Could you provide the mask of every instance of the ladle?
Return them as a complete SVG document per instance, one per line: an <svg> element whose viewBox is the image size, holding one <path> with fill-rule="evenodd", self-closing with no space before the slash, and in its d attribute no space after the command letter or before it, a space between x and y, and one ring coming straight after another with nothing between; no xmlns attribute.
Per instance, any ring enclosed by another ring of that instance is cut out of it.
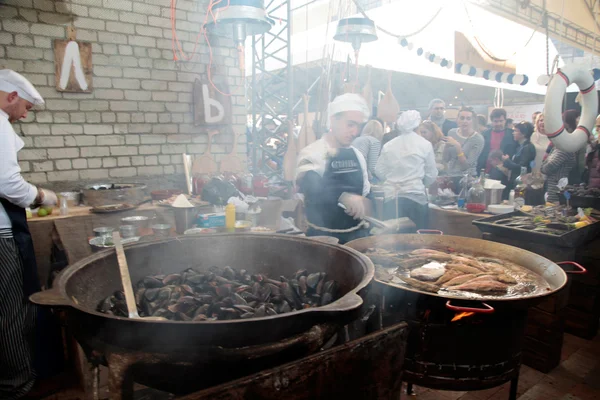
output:
<svg viewBox="0 0 600 400"><path fill-rule="evenodd" d="M118 231L114 231L112 235L117 257L123 289L124 291L129 318L144 319L158 321L166 320L166 318L160 317L140 317L137 310L134 293L128 268L128 266L121 239L120 233Z"/></svg>

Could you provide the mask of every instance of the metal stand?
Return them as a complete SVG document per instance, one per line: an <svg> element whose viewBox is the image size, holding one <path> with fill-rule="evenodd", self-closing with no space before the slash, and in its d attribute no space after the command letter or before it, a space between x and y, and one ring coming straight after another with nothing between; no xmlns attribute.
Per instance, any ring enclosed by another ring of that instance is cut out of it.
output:
<svg viewBox="0 0 600 400"><path fill-rule="evenodd" d="M507 400L517 400L517 393L519 377L519 374L517 374L516 377L511 380L509 396L509 399Z"/></svg>

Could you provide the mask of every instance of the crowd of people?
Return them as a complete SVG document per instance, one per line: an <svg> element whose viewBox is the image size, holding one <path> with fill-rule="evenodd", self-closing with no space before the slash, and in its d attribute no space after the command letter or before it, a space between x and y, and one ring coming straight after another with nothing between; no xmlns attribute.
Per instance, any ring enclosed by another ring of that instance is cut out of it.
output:
<svg viewBox="0 0 600 400"><path fill-rule="evenodd" d="M505 187L502 199L508 199L510 191L515 187L518 176L525 170L539 182L544 181L547 202L559 202L559 180L568 178L568 184L586 184L592 187L600 187L600 148L597 144L596 135L591 135L588 147L572 154L556 148L545 134L544 115L536 111L529 121L514 121L508 118L506 110L499 108L493 109L489 116L479 115L470 107L462 107L458 112L455 121L446 118L445 101L436 98L430 102L428 116L423 120L419 111L411 110L401 112L396 123L386 133L386 125L376 118L369 118L368 107L359 95L345 94L335 99L329 106L330 129L321 139L302 150L298 163L298 185L304 194L311 233L337 236L343 242L367 235L361 225L355 222L368 213L371 183L393 188L393 198L386 197L383 214L386 219L409 217L419 229L428 227L428 188L441 176L456 178L484 173L490 178L500 181ZM570 133L577 129L580 111L568 110L563 115L566 130ZM600 115L593 131L600 132Z"/></svg>

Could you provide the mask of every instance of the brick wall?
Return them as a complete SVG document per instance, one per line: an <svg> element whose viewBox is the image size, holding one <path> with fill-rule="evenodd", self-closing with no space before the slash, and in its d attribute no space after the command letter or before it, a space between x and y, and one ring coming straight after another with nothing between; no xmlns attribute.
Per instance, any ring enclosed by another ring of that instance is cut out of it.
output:
<svg viewBox="0 0 600 400"><path fill-rule="evenodd" d="M0 65L23 74L35 85L46 101L45 106L31 113L25 121L14 125L16 132L22 135L26 145L19 155L23 175L31 182L51 187L97 180L139 180L182 173L181 153L200 154L206 150L207 136L204 129L193 125L192 104L192 85L196 78L205 80L209 61L209 49L202 37L199 43L197 53L191 62L176 64L173 58L169 0L0 0ZM79 17L74 21L78 40L91 42L93 51L93 94L60 93L55 90L53 39L66 39L66 25L56 25L57 18L70 7ZM232 93L233 131L241 135L245 129L245 103L242 77L237 66L237 53L230 39L210 37L214 63L220 73L226 75ZM206 11L206 0L177 0L177 21L178 35L185 52L191 53ZM212 151L218 162L222 155L231 150L232 135L223 133L215 136ZM246 154L245 135L238 138L238 151L242 157Z"/></svg>

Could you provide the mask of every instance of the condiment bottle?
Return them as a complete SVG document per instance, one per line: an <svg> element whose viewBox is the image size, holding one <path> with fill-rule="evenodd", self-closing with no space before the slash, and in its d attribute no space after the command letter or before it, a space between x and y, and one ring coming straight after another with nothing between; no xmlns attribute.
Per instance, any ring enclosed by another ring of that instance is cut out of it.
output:
<svg viewBox="0 0 600 400"><path fill-rule="evenodd" d="M235 232L235 222L236 216L235 205L231 203L229 203L225 208L225 226L227 231L230 232Z"/></svg>

